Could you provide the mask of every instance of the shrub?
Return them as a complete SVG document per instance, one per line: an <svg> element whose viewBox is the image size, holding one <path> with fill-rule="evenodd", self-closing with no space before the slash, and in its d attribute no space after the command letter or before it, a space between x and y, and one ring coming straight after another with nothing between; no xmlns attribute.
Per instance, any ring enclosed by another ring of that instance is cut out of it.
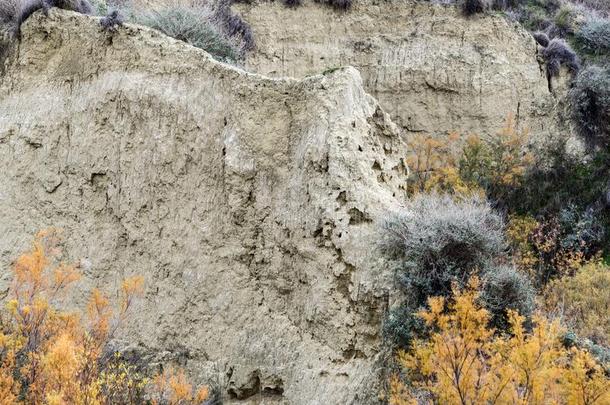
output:
<svg viewBox="0 0 610 405"><path fill-rule="evenodd" d="M579 349L588 351L605 369L607 375L610 375L610 349L609 347L596 344L589 339L579 337L573 332L567 332L562 337L562 343L567 348L575 347Z"/></svg>
<svg viewBox="0 0 610 405"><path fill-rule="evenodd" d="M152 384L153 389L151 393L152 401L152 405L206 405L211 404L207 401L210 397L210 393L208 387L202 387L198 388L193 386L188 380L183 370L173 368L169 367L155 377Z"/></svg>
<svg viewBox="0 0 610 405"><path fill-rule="evenodd" d="M352 6L352 0L314 0L315 2L325 4L337 10L341 10L345 11L351 8Z"/></svg>
<svg viewBox="0 0 610 405"><path fill-rule="evenodd" d="M200 7L195 7L175 6L177 7L166 8L159 11L150 11L142 13L136 16L136 22L158 30L171 37L183 41L208 52L217 59L224 61L237 61L240 57L239 49L220 30L213 22L211 11Z"/></svg>
<svg viewBox="0 0 610 405"><path fill-rule="evenodd" d="M526 149L530 134L525 130L517 130L513 117L509 116L504 127L494 136L482 138L473 134L464 141L458 133L452 133L445 138L416 135L408 143L410 154L406 159L411 172L407 182L407 191L410 195L422 192L438 191L459 194L479 194L486 193L496 204L504 199L510 190L520 184L526 171L533 161L533 155Z"/></svg>
<svg viewBox="0 0 610 405"><path fill-rule="evenodd" d="M565 41L555 38L549 42L548 46L541 51L541 54L545 61L546 67L547 77L550 78L559 76L561 66L566 66L572 75L576 75L580 68L580 63L577 55L576 54Z"/></svg>
<svg viewBox="0 0 610 405"><path fill-rule="evenodd" d="M496 9L497 10L506 10L515 8L519 6L524 3L525 0L493 0L492 3L492 8Z"/></svg>
<svg viewBox="0 0 610 405"><path fill-rule="evenodd" d="M567 325L579 335L590 339L595 343L608 346L610 341L610 300L610 267L600 264L589 264L579 269L573 277L566 276L552 282L547 287L544 292L544 308L550 312L559 312L563 317Z"/></svg>
<svg viewBox="0 0 610 405"><path fill-rule="evenodd" d="M429 309L418 314L434 332L428 340L416 340L410 352L399 352L399 360L409 382L409 387L394 376L391 386L390 404L417 403L417 398L424 396L432 403L462 404L507 403L549 403L574 404L607 403L610 399L610 382L603 369L588 352L577 348L566 349L561 342L562 330L558 322L550 322L540 316L536 316L532 333L527 333L524 327L524 318L514 311L510 311L509 317L512 333L508 335L495 335L493 329L489 328L489 312L477 305L477 283L474 279L467 290L455 292L453 300L448 301L441 297L430 298Z"/></svg>
<svg viewBox="0 0 610 405"><path fill-rule="evenodd" d="M546 34L542 32L536 32L532 34L537 43L543 47L547 47L549 44L550 40L547 34Z"/></svg>
<svg viewBox="0 0 610 405"><path fill-rule="evenodd" d="M460 138L458 133L451 133L445 138L420 135L415 135L408 143L410 153L407 157L407 162L411 173L407 179L407 193L411 195L423 192L438 191L453 193L465 194L471 191L459 176L457 163L458 157L455 151L460 147L457 143Z"/></svg>
<svg viewBox="0 0 610 405"><path fill-rule="evenodd" d="M503 254L505 246L502 217L492 211L488 203L477 197L464 197L457 201L447 195L427 195L421 194L414 197L408 204L404 213L385 223L389 236L387 243L393 248L402 264L399 273L399 278L410 295L414 297L417 303L423 304L428 296L437 295L448 296L451 292L451 282L458 282L461 286L473 275L487 268L494 259Z"/></svg>
<svg viewBox="0 0 610 405"><path fill-rule="evenodd" d="M583 51L592 54L597 55L610 52L610 21L608 20L597 19L589 22L576 32L575 39Z"/></svg>
<svg viewBox="0 0 610 405"><path fill-rule="evenodd" d="M607 17L610 16L610 3L606 0L579 0L579 3L588 8L599 12Z"/></svg>
<svg viewBox="0 0 610 405"><path fill-rule="evenodd" d="M251 28L242 18L231 11L230 5L231 3L227 0L220 0L214 13L213 21L226 36L238 44L239 52L240 56L244 56L245 52L254 49L255 45L254 35Z"/></svg>
<svg viewBox="0 0 610 405"><path fill-rule="evenodd" d="M300 0L284 0L283 3L288 7L297 7L301 5L302 3L302 1Z"/></svg>
<svg viewBox="0 0 610 405"><path fill-rule="evenodd" d="M0 374L5 377L0 379L0 392L11 392L27 403L93 403L102 401L98 388L102 383L101 379L104 374L107 345L131 308L135 298L141 294L143 280L140 276L123 281L119 302L116 310L108 298L99 290L93 291L87 307L86 322L81 324L77 315L59 311L53 306L80 277L74 266L56 262L56 257L60 253L57 232L45 232L38 235L32 249L17 260L14 266L14 279L6 314L2 317L0 347ZM141 383L133 380L131 386L135 388ZM114 387L105 387L110 391Z"/></svg>
<svg viewBox="0 0 610 405"><path fill-rule="evenodd" d="M552 25L552 21L549 18L549 13L544 8L530 4L527 4L511 11L517 16L514 18L527 28L531 30L543 30L548 28Z"/></svg>
<svg viewBox="0 0 610 405"><path fill-rule="evenodd" d="M425 324L421 318L415 314L423 307L416 307L412 306L408 303L404 303L392 309L384 323L383 329L385 337L390 339L398 348L407 349L415 339L421 338L427 335L428 331Z"/></svg>
<svg viewBox="0 0 610 405"><path fill-rule="evenodd" d="M551 138L533 147L531 154L534 158L533 162L528 166L520 182L506 192L504 200L510 212L521 215L545 216L554 215L569 205L573 205L583 212L589 206L597 204L600 198L604 195L609 174L607 165L608 157L606 153L596 153L585 159L570 150L567 136L562 135Z"/></svg>
<svg viewBox="0 0 610 405"><path fill-rule="evenodd" d="M558 213L558 220L562 235L560 246L563 250L581 251L585 257L590 258L600 249L605 237L605 228L599 218L601 216L597 208L591 207L583 211L572 205L568 205Z"/></svg>
<svg viewBox="0 0 610 405"><path fill-rule="evenodd" d="M488 0L463 0L462 5L462 10L465 16L471 16L475 14L482 13L489 8L489 4Z"/></svg>
<svg viewBox="0 0 610 405"><path fill-rule="evenodd" d="M581 72L578 76L569 94L573 118L577 131L585 141L589 147L594 147L598 146L606 149L610 142L610 69L605 69L595 66L590 66Z"/></svg>
<svg viewBox="0 0 610 405"><path fill-rule="evenodd" d="M568 35L572 35L579 29L580 25L584 22L585 18L583 14L583 10L576 7L566 2L557 12L553 20L554 24L554 36L561 37L567 37Z"/></svg>
<svg viewBox="0 0 610 405"><path fill-rule="evenodd" d="M482 138L475 136L469 137L462 151L462 156L459 160L459 173L461 180L472 188L479 187L483 189L494 204L502 204L511 190L520 185L527 170L533 161L533 156L527 149L527 144L529 140L529 131L517 129L513 117L509 116L504 127L494 136Z"/></svg>
<svg viewBox="0 0 610 405"><path fill-rule="evenodd" d="M480 298L483 306L490 314L490 325L497 329L504 330L508 330L509 326L508 311L515 311L529 319L533 313L535 306L535 292L529 279L511 266L504 265L486 270L483 276L483 284Z"/></svg>
<svg viewBox="0 0 610 405"><path fill-rule="evenodd" d="M4 27L6 25L11 23L14 19L18 11L19 6L18 5L18 0L0 0L0 27Z"/></svg>
<svg viewBox="0 0 610 405"><path fill-rule="evenodd" d="M517 261L523 271L528 273L537 286L542 287L555 278L572 274L585 263L595 260L603 246L605 238L605 228L593 210L580 211L575 207L568 206L555 215L536 221L531 218L512 217L507 233L512 243Z"/></svg>
<svg viewBox="0 0 610 405"><path fill-rule="evenodd" d="M38 234L32 248L16 260L13 269L13 281L7 306L0 316L0 403L21 405L30 404L124 404L147 403L147 397L153 399L152 404L201 404L208 394L207 389L194 390L181 373L159 375L151 385L148 378L111 349L110 343L118 329L124 323L136 300L143 293L143 278L138 276L128 278L123 281L115 303L105 294L97 289L92 291L83 317L57 308L69 290L79 280L80 275L74 266L58 261L61 254L59 232L46 231ZM170 381L162 387L157 381Z"/></svg>

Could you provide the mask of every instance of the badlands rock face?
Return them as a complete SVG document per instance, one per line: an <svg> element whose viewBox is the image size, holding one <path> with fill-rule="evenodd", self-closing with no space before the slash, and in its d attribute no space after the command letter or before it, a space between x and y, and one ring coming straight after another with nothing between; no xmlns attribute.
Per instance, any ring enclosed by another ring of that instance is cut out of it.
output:
<svg viewBox="0 0 610 405"><path fill-rule="evenodd" d="M442 134L453 131L494 135L503 124L509 114L516 118L519 125L528 128L537 137L555 130L554 101L549 91L547 80L537 61L535 42L527 32L501 16L476 16L466 20L457 8L431 4L425 1L405 0L358 0L350 13L337 12L309 0L305 0L304 6L286 9L279 1L262 1L235 6L254 29L258 47L246 63L249 70L272 76L303 77L347 65L355 66L361 73L365 89L374 96L397 124L409 132L424 132L430 134Z"/></svg>
<svg viewBox="0 0 610 405"><path fill-rule="evenodd" d="M48 19L36 13L23 27L23 39L5 62L0 88L0 260L3 296L8 289L10 263L28 247L36 231L52 226L63 229L66 259L77 260L85 277L78 290L75 305L82 305L93 285L114 292L123 277L137 273L146 277L147 293L120 336L122 344L151 361L177 362L186 367L198 381L216 382L228 402L311 404L372 403L378 394L376 386L381 348L381 326L390 295L391 273L375 251L376 234L386 213L400 207L406 170L403 159L407 151L396 126L365 91L358 71L351 67L302 79L270 79L218 63L204 52L144 28L127 26L114 35L102 33L97 19L53 9ZM440 74L433 87L448 78Z"/></svg>

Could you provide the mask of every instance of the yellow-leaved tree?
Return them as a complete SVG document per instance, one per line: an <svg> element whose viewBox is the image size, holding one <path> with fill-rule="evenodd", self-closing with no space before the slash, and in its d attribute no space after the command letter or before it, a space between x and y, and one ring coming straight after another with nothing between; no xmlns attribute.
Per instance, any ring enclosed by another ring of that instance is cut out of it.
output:
<svg viewBox="0 0 610 405"><path fill-rule="evenodd" d="M511 335L498 335L489 326L489 313L478 305L478 281L473 279L468 288L463 291L454 290L454 297L450 302L440 297L429 298L429 310L421 311L419 315L433 331L429 339L414 341L411 351L399 353L399 361L403 368L405 376L404 381L395 376L390 380L391 405L417 403L468 404L610 404L610 382L603 369L588 352L574 348L566 350L560 340L562 329L557 321L549 321L541 316L535 316L533 329L528 333L524 327L524 318L515 312L509 312Z"/></svg>
<svg viewBox="0 0 610 405"><path fill-rule="evenodd" d="M60 311L57 307L72 286L81 277L75 266L57 261L60 256L59 234L55 229L38 233L31 249L16 260L13 267L13 284L10 291L10 297L0 318L0 405L27 404L70 405L134 404L142 402L145 396L162 398L165 404L191 404L207 395L207 389L196 391L198 394L187 394L187 390L194 391L181 373L174 377L166 373L163 378L176 382L170 385L169 393L158 394L159 389L133 367L108 350L108 344L126 318L135 301L143 292L143 276L127 277L121 284L118 302L113 302L100 290L96 289L92 291L84 317L75 312Z"/></svg>

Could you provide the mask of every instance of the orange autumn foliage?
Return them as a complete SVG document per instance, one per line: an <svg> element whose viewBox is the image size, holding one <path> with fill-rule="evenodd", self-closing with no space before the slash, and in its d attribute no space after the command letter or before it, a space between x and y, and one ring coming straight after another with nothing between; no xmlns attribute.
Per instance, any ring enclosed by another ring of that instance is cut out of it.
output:
<svg viewBox="0 0 610 405"><path fill-rule="evenodd" d="M177 370L169 368L158 375L153 379L154 395L152 395L152 405L159 405L163 404L170 405L193 404L202 404L209 396L209 391L207 387L195 388L188 381L182 370Z"/></svg>
<svg viewBox="0 0 610 405"><path fill-rule="evenodd" d="M527 169L533 162L533 156L528 151L529 134L527 130L519 130L513 116L509 115L503 128L495 136L483 137L476 135L463 136L455 131L444 137L436 137L420 135L414 136L408 144L410 153L406 160L410 170L410 176L407 182L407 190L409 194L436 191L461 195L468 194L477 194L482 195L486 193L499 197L505 188L520 184Z"/></svg>
<svg viewBox="0 0 610 405"><path fill-rule="evenodd" d="M454 300L448 302L442 297L429 298L429 310L420 311L419 315L434 331L428 340L416 340L410 351L399 353L399 360L407 377L408 385L395 376L390 382L391 404L424 403L461 404L558 404L601 405L610 403L610 381L603 369L587 351L574 348L566 349L559 340L562 329L557 321L549 321L541 316L534 317L534 329L529 333L524 327L524 318L515 312L509 312L511 335L498 335L489 326L489 312L478 305L478 282L475 278L465 291L454 290Z"/></svg>
<svg viewBox="0 0 610 405"><path fill-rule="evenodd" d="M74 312L59 311L56 307L81 276L76 267L58 260L61 254L59 232L52 230L38 233L31 249L16 260L13 267L13 283L5 310L0 317L0 405L18 404L79 405L134 404L143 402L144 395L155 395L157 387L118 356L108 352L108 344L125 320L136 299L142 295L144 280L140 275L125 279L121 285L118 302L113 302L99 289L92 290L84 317ZM183 373L177 383L170 384L168 393L179 399L179 404L190 404L184 393L184 385L188 384ZM208 394L205 388L192 397L197 400Z"/></svg>

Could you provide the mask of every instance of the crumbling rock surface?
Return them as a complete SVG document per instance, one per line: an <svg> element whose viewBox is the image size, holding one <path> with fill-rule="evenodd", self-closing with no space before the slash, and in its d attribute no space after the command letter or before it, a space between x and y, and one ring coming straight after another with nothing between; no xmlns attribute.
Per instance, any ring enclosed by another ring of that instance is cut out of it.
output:
<svg viewBox="0 0 610 405"><path fill-rule="evenodd" d="M433 135L440 135L455 131L465 134L495 135L510 114L515 118L520 127L529 129L533 136L540 137L553 132L558 123L555 111L556 99L550 94L545 74L538 63L536 43L529 33L500 15L481 15L465 18L456 6L444 6L423 0L356 0L350 12L335 11L312 0L306 0L302 6L294 8L284 7L280 1L259 1L234 6L252 27L257 39L257 47L247 60L248 70L272 76L304 77L347 65L356 67L361 73L366 91L375 97L396 123L407 132L423 132Z"/></svg>
<svg viewBox="0 0 610 405"><path fill-rule="evenodd" d="M85 279L79 284L74 304L82 306L93 285L114 292L125 275L140 274L146 277L146 295L119 336L131 352L158 362L176 362L186 367L197 381L218 383L227 403L343 404L373 402L378 394L376 387L382 318L387 307L390 279L388 267L375 250L378 226L387 211L398 209L403 198L405 145L396 127L363 88L359 73L351 67L301 80L264 78L214 61L204 52L145 28L128 25L115 34L102 32L97 19L54 9L47 19L37 12L23 27L22 40L8 57L0 84L0 258L2 293L7 295L10 263L28 246L37 230L53 227L63 229L66 256L78 262Z"/></svg>

